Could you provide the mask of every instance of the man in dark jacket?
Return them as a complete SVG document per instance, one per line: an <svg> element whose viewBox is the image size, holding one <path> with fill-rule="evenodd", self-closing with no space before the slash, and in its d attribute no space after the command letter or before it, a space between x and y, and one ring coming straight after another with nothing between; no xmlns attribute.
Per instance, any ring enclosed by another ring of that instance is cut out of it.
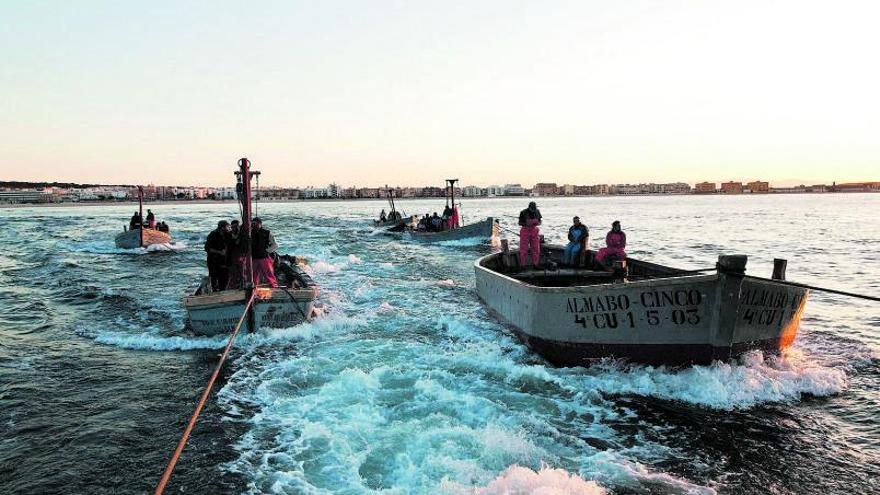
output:
<svg viewBox="0 0 880 495"><path fill-rule="evenodd" d="M272 254L276 251L278 247L270 231L262 227L262 222L259 217L255 217L252 222L251 237L251 254L253 259L254 283L256 285L264 284L273 287L277 287L277 281L274 274L274 265Z"/></svg>
<svg viewBox="0 0 880 495"><path fill-rule="evenodd" d="M230 229L229 223L225 220L220 220L218 224L217 228L209 234L205 243L204 248L207 253L207 263L209 274L211 281L212 291L218 291L225 290L228 283L228 270L226 264L227 242L226 237Z"/></svg>
<svg viewBox="0 0 880 495"><path fill-rule="evenodd" d="M129 229L132 230L141 229L142 225L142 217L136 210L130 220Z"/></svg>

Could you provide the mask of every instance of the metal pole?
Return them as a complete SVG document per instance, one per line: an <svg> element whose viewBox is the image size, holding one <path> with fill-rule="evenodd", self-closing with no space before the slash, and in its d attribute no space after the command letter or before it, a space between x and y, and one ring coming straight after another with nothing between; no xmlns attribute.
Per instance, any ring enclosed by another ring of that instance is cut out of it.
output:
<svg viewBox="0 0 880 495"><path fill-rule="evenodd" d="M139 209L139 214L141 222L141 225L139 233L139 247L143 247L144 231L143 203L143 186L138 185L138 189Z"/></svg>
<svg viewBox="0 0 880 495"><path fill-rule="evenodd" d="M242 203L242 228L246 237L247 243L244 250L246 254L246 260L243 272L243 276L245 279L245 287L250 287L253 283L253 261L250 247L251 237L251 180L250 163L247 158L241 158L239 162L242 185L242 192L243 196Z"/></svg>

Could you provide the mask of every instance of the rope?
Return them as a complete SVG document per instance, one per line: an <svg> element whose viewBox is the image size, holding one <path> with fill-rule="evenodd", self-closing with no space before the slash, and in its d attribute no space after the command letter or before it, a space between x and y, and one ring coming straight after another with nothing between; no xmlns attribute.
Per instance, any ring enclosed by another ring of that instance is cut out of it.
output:
<svg viewBox="0 0 880 495"><path fill-rule="evenodd" d="M194 427L218 376L222 367L226 360L235 339L241 327L253 304L256 292L249 299L239 320L233 331L216 367L205 389L202 394L191 418L181 437L173 454L154 492L154 495L161 495L164 491L167 484L179 458Z"/></svg>
<svg viewBox="0 0 880 495"><path fill-rule="evenodd" d="M792 282L748 275L744 276L748 278L772 282L784 285L809 289L817 291L840 295L873 301L880 302L880 297L871 296L867 295L850 292L834 289Z"/></svg>

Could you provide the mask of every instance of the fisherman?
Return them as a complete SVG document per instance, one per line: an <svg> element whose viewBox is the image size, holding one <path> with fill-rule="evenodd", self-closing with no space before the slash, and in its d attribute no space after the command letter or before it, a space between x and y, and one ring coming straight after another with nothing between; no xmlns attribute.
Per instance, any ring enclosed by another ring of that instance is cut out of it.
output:
<svg viewBox="0 0 880 495"><path fill-rule="evenodd" d="M435 211L430 219L431 230L434 232L439 232L443 230L442 227L443 221L442 219Z"/></svg>
<svg viewBox="0 0 880 495"><path fill-rule="evenodd" d="M152 211L149 208L147 211L146 221L147 219L147 225L149 229L155 229L156 227L156 223L155 216Z"/></svg>
<svg viewBox="0 0 880 495"><path fill-rule="evenodd" d="M168 233L169 233L169 228L166 223L163 221L157 224L157 230L161 232Z"/></svg>
<svg viewBox="0 0 880 495"><path fill-rule="evenodd" d="M205 243L204 248L207 253L207 264L213 292L223 290L227 287L228 281L228 270L226 264L226 236L230 229L229 223L225 220L220 220L217 225L217 228L208 235Z"/></svg>
<svg viewBox="0 0 880 495"><path fill-rule="evenodd" d="M460 227L460 218L458 209L454 204L452 207L452 227L450 228L456 229Z"/></svg>
<svg viewBox="0 0 880 495"><path fill-rule="evenodd" d="M427 229L427 215L424 217L419 219L417 226L417 231L422 232L426 231Z"/></svg>
<svg viewBox="0 0 880 495"><path fill-rule="evenodd" d="M384 209L382 209L380 214L379 221L383 223L387 221L386 213Z"/></svg>
<svg viewBox="0 0 880 495"><path fill-rule="evenodd" d="M259 285L264 282L273 288L278 286L274 273L274 268L272 254L277 250L278 246L269 230L262 228L262 222L259 217L255 217L252 222L251 238L251 252L253 260L254 284Z"/></svg>
<svg viewBox="0 0 880 495"><path fill-rule="evenodd" d="M585 225L581 223L579 217L575 216L573 219L573 225L569 228L568 235L569 242L565 249L562 260L563 264L572 265L576 264L577 257L585 248L589 233L588 229Z"/></svg>
<svg viewBox="0 0 880 495"><path fill-rule="evenodd" d="M601 262L607 258L611 257L620 260L626 260L626 254L625 250L626 244L626 235L621 229L620 222L616 220L612 224L612 230L607 233L606 238L606 247L599 250L596 255L596 261Z"/></svg>
<svg viewBox="0 0 880 495"><path fill-rule="evenodd" d="M130 218L129 230L134 230L142 228L142 218L138 211L135 211L131 219Z"/></svg>
<svg viewBox="0 0 880 495"><path fill-rule="evenodd" d="M233 220L230 226L230 230L226 236L226 243L227 247L226 258L226 262L229 272L228 282L226 288L228 290L242 288L244 278L243 273L243 269L246 262L246 249L247 245L244 237L244 233L240 228L240 224L239 220Z"/></svg>
<svg viewBox="0 0 880 495"><path fill-rule="evenodd" d="M532 264L536 267L540 265L540 245L539 228L542 218L540 211L538 210L535 202L530 202L527 208L521 211L519 217L520 232L519 261L520 267L525 267L528 265L527 260L527 253L530 252Z"/></svg>
<svg viewBox="0 0 880 495"><path fill-rule="evenodd" d="M452 217L453 215L452 208L447 204L444 209L442 216L442 222L443 230L448 230L452 228Z"/></svg>

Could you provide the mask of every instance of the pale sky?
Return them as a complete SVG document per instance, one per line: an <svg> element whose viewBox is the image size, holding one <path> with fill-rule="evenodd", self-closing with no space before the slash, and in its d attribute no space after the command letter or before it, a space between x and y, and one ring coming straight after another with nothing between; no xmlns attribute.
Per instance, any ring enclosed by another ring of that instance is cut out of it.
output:
<svg viewBox="0 0 880 495"><path fill-rule="evenodd" d="M263 174L263 184L294 185L442 185L442 178L456 176L465 185L548 181L574 184L760 179L775 183L880 180L880 1L476 1L148 1L0 1L0 180L57 180L82 182L229 185L237 158L247 155Z"/></svg>

